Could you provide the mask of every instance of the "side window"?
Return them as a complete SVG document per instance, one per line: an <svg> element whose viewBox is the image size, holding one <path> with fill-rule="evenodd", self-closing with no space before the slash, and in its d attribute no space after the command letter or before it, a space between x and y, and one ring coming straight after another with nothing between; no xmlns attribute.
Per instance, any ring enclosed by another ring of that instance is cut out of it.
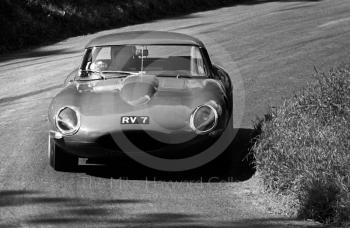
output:
<svg viewBox="0 0 350 228"><path fill-rule="evenodd" d="M205 75L206 73L206 72L203 59L200 51L198 47L192 47L191 54L192 58L191 59L191 64L192 74L197 75Z"/></svg>

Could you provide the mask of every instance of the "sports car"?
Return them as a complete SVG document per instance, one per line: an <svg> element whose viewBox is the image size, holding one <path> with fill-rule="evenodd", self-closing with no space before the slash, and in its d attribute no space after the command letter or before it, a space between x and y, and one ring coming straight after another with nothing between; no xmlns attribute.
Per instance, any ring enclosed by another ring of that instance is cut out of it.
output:
<svg viewBox="0 0 350 228"><path fill-rule="evenodd" d="M80 66L68 75L61 90L53 99L50 105L48 114L50 125L48 141L48 153L50 165L56 170L61 171L73 169L78 166L78 158L106 158L130 155L141 156L146 153L162 158L171 159L186 158L197 154L209 147L221 137L228 128L233 128L230 122L232 114L232 85L229 75L220 67L212 63L204 44L199 40L190 36L178 33L151 31L138 31L106 35L93 39L86 45Z"/></svg>

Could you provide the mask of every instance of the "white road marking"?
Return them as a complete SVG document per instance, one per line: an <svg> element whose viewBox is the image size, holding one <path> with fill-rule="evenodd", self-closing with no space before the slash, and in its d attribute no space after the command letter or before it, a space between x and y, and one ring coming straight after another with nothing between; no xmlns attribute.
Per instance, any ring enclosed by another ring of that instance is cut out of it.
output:
<svg viewBox="0 0 350 228"><path fill-rule="evenodd" d="M345 22L350 21L350 17L346 17L348 18L337 19L337 20L330 21L319 26L317 27L322 28L335 25L341 23Z"/></svg>

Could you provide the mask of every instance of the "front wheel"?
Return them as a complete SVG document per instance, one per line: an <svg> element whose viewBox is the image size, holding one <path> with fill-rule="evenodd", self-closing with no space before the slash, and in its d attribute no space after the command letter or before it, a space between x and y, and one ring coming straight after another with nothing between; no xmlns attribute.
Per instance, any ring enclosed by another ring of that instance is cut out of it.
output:
<svg viewBox="0 0 350 228"><path fill-rule="evenodd" d="M48 154L50 166L55 170L58 171L74 171L77 169L78 165L78 157L69 154L59 147L56 144L53 139L49 136L48 147Z"/></svg>
<svg viewBox="0 0 350 228"><path fill-rule="evenodd" d="M232 137L232 141L229 146L225 149L221 155L221 161L222 163L220 168L223 172L223 175L228 175L238 180L245 180L251 177L255 173L254 160L251 153L251 148L253 145L254 129L232 129L233 134Z"/></svg>

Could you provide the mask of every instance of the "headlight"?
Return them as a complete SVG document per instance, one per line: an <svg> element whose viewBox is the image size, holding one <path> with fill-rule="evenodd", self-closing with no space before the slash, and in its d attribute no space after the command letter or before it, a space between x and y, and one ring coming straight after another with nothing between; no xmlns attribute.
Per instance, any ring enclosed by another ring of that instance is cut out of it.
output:
<svg viewBox="0 0 350 228"><path fill-rule="evenodd" d="M199 106L195 109L191 115L190 120L190 125L193 130L200 134L204 134L209 132L215 128L217 124L218 118L218 114L215 108L210 105L205 104L207 105L203 105Z"/></svg>
<svg viewBox="0 0 350 228"><path fill-rule="evenodd" d="M79 113L75 108L71 107L63 107L58 111L55 119L58 130L64 135L73 135L79 130L80 126L80 117Z"/></svg>

